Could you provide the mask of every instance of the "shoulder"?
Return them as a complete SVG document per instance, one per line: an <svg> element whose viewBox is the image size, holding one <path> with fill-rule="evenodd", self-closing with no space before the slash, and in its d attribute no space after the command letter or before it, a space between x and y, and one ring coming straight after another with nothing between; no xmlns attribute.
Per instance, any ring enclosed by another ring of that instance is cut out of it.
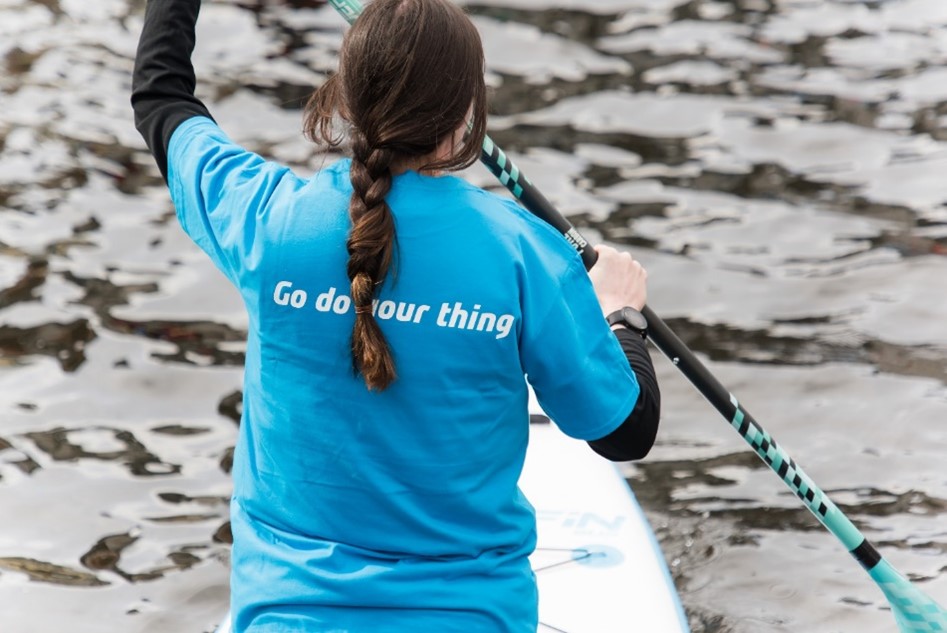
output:
<svg viewBox="0 0 947 633"><path fill-rule="evenodd" d="M216 123L211 119L205 116L193 116L184 120L174 129L169 142L169 152L178 153L197 142L215 141L219 143L233 143Z"/></svg>
<svg viewBox="0 0 947 633"><path fill-rule="evenodd" d="M306 179L299 177L291 167L250 150L236 142L210 118L203 116L193 116L180 123L173 132L168 146L168 159L169 183L175 180L190 182L198 177L205 178L215 177L225 179L228 185L252 183L256 186L271 188L288 186L293 192L305 186ZM341 168L341 160L323 169L328 175Z"/></svg>
<svg viewBox="0 0 947 633"><path fill-rule="evenodd" d="M352 187L350 178L351 158L340 158L329 164L321 166L314 173L311 180L316 183L322 183L334 189L343 190L347 194L351 194Z"/></svg>
<svg viewBox="0 0 947 633"><path fill-rule="evenodd" d="M263 158L235 143L212 119L202 116L194 116L183 121L175 129L171 136L168 147L169 176L186 179L209 170L216 175L226 172L242 171L247 167L253 165L261 165L266 162Z"/></svg>
<svg viewBox="0 0 947 633"><path fill-rule="evenodd" d="M513 199L464 183L470 190L477 209L489 225L491 233L500 239L508 242L526 262L534 261L543 264L555 277L577 266L584 271L580 256L559 231L524 208Z"/></svg>

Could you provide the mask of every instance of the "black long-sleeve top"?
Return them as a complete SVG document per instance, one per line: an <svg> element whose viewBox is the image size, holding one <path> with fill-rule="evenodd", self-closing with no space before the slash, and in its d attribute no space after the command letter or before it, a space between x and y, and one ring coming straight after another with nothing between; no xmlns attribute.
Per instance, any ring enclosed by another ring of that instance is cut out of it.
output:
<svg viewBox="0 0 947 633"><path fill-rule="evenodd" d="M191 58L196 42L195 28L201 0L148 0L146 8L144 26L140 38L134 66L131 101L135 116L135 124L156 160L163 177L167 180L167 154L171 136L179 124L194 116L211 117L208 109L195 95L196 79Z"/></svg>
<svg viewBox="0 0 947 633"><path fill-rule="evenodd" d="M171 136L179 124L194 116L211 117L208 109L195 95L196 78L191 59L196 42L195 27L200 7L200 0L148 0L143 29L140 39L134 67L131 101L134 110L136 127L142 135L155 159L163 177L167 179L167 156ZM611 461L625 461L643 458L654 444L660 416L660 394L653 366L644 341L637 333L619 327L615 333L640 386L640 394L630 415L615 431L603 438L589 442L593 450Z"/></svg>
<svg viewBox="0 0 947 633"><path fill-rule="evenodd" d="M659 425L660 413L660 392L653 365L644 339L636 332L621 327L615 329L614 332L638 381L640 392L634 408L626 419L615 431L601 439L589 442L592 449L600 455L612 461L625 461L641 459L647 455L654 443Z"/></svg>

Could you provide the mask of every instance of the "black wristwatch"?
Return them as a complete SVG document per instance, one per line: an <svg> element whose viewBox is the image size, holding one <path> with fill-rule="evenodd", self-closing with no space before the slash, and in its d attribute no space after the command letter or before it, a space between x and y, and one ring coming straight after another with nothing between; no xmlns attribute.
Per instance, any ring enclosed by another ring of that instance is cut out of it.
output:
<svg viewBox="0 0 947 633"><path fill-rule="evenodd" d="M647 320L641 312L631 307L626 306L609 314L606 318L606 320L610 326L621 325L639 334L643 339L647 338L648 326Z"/></svg>

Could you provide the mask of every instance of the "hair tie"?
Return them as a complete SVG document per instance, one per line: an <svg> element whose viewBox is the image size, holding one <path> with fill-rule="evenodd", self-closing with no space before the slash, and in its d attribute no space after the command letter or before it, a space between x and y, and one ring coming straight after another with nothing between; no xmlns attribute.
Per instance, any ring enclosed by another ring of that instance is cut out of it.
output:
<svg viewBox="0 0 947 633"><path fill-rule="evenodd" d="M365 314L370 313L372 309L372 305L367 305L363 306L356 306L354 310L356 314Z"/></svg>

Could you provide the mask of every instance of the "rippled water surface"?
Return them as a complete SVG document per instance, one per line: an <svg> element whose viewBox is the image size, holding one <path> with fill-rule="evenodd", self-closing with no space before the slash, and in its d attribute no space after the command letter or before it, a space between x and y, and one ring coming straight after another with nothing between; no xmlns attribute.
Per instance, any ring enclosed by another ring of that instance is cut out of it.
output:
<svg viewBox="0 0 947 633"><path fill-rule="evenodd" d="M900 570L942 603L947 602L947 112L947 2L940 0L475 0L467 4L484 38L494 91L492 134L540 189L588 234L632 250L650 269L651 304ZM143 0L0 0L0 618L3 632L209 632L227 605L229 452L235 437L246 323L238 297L176 226L168 196L133 124L127 98ZM895 625L876 586L667 361L658 358L665 414L658 445L647 461L626 470L660 537L695 632L889 632ZM224 128L238 141L309 174L329 159L301 139L300 102L335 63L343 21L316 0L249 1L204 3L197 60L200 93ZM478 165L467 176L493 188L493 179Z"/></svg>

